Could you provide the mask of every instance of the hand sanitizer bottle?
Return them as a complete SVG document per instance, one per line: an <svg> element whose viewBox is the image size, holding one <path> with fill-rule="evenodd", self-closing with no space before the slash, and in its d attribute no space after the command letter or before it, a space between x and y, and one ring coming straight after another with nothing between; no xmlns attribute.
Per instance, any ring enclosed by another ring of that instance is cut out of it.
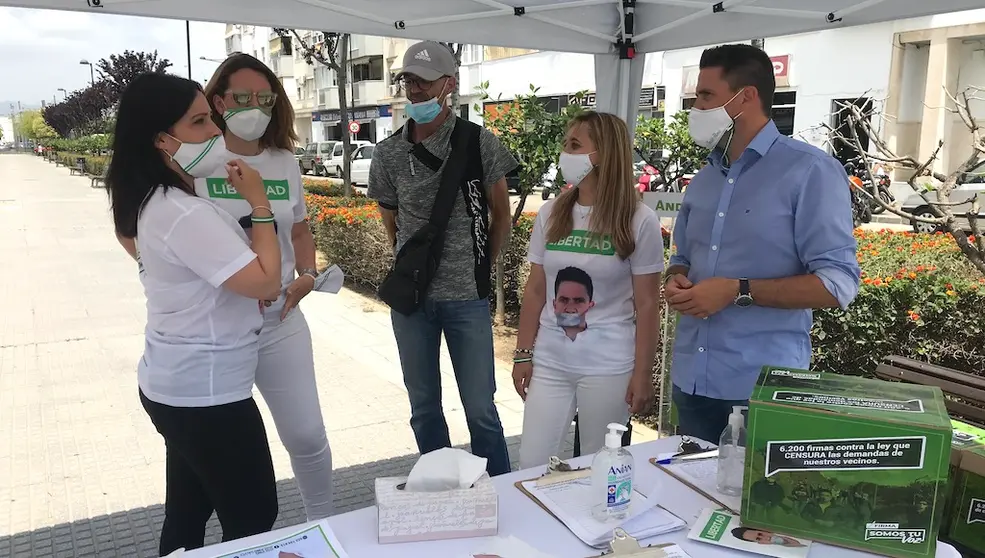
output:
<svg viewBox="0 0 985 558"><path fill-rule="evenodd" d="M591 482L593 499L598 498L592 505L592 514L595 519L602 522L618 521L626 518L629 510L633 488L633 474L634 460L632 454L621 447L622 433L628 430L626 426L611 422L607 427L609 431L605 437L605 446L595 455L591 468L592 473Z"/></svg>
<svg viewBox="0 0 985 558"><path fill-rule="evenodd" d="M717 487L720 493L733 496L741 495L744 472L745 448L745 438L746 432L742 410L749 408L745 406L733 406L733 410L728 419L728 425L720 437L718 462Z"/></svg>

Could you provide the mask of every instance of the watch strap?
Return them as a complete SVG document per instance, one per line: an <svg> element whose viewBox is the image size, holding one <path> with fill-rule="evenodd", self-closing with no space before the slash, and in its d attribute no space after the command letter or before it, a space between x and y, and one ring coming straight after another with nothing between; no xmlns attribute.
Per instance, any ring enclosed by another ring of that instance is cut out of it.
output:
<svg viewBox="0 0 985 558"><path fill-rule="evenodd" d="M750 296L750 284L748 278L739 278L739 296Z"/></svg>

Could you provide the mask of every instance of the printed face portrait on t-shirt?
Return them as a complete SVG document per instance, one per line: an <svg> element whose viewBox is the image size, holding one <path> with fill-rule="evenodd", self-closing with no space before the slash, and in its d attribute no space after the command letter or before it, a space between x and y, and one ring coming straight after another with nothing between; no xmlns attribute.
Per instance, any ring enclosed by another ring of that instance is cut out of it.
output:
<svg viewBox="0 0 985 558"><path fill-rule="evenodd" d="M595 305L593 298L594 289L591 277L582 269L575 267L568 267L558 271L555 282L555 288L554 309L558 324L569 338L574 340L578 333L587 329L586 313Z"/></svg>

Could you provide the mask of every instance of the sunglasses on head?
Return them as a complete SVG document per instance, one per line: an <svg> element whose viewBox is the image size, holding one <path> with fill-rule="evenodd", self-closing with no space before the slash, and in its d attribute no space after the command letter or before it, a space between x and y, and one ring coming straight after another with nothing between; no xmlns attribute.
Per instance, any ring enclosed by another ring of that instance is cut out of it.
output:
<svg viewBox="0 0 985 558"><path fill-rule="evenodd" d="M253 98L255 98L258 106L265 108L272 108L277 100L277 94L270 91L264 91L254 92L243 90L230 90L228 93L235 103L241 107L248 106Z"/></svg>

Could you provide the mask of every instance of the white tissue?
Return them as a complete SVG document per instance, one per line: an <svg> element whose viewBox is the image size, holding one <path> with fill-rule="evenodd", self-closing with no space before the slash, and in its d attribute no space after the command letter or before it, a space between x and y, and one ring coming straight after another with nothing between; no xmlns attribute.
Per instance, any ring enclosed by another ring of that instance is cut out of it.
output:
<svg viewBox="0 0 985 558"><path fill-rule="evenodd" d="M315 286L312 290L334 294L339 292L343 285L345 274L337 265L332 265L322 273L315 279Z"/></svg>
<svg viewBox="0 0 985 558"><path fill-rule="evenodd" d="M470 488L486 471L487 459L475 456L463 450L454 448L442 448L422 455L418 460L411 471L406 482L405 490L413 492L433 492L464 488Z"/></svg>
<svg viewBox="0 0 985 558"><path fill-rule="evenodd" d="M499 537L483 541L479 547L480 551L474 551L469 554L470 558L483 558L487 557L500 558L558 558L554 555L544 553L534 548L525 542L511 535L507 537Z"/></svg>

